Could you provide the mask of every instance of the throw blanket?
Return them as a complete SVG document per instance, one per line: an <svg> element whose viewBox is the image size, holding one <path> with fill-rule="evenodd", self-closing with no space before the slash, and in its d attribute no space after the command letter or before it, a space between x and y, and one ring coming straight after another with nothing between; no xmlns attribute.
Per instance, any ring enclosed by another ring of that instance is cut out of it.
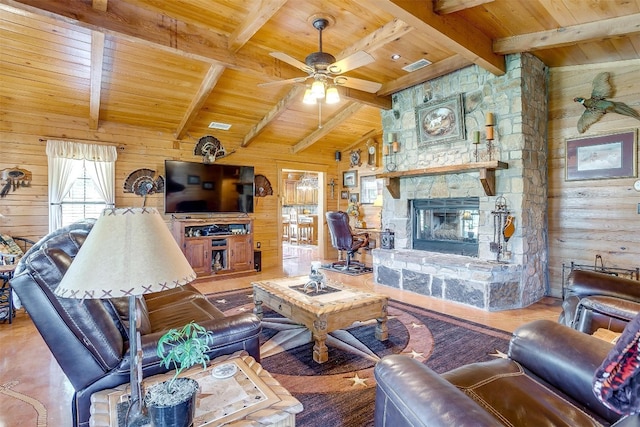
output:
<svg viewBox="0 0 640 427"><path fill-rule="evenodd" d="M593 383L593 390L597 398L606 406L617 413L625 415L636 414L640 412L640 314L627 325L611 352L596 371Z"/></svg>

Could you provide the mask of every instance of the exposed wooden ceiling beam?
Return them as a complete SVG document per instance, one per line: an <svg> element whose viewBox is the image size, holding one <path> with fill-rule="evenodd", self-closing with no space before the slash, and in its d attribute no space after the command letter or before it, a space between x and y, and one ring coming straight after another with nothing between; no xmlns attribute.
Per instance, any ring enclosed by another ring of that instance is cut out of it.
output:
<svg viewBox="0 0 640 427"><path fill-rule="evenodd" d="M382 96L342 86L338 86L339 93L341 97L377 108L388 109L392 109L392 101L390 96Z"/></svg>
<svg viewBox="0 0 640 427"><path fill-rule="evenodd" d="M434 0L434 11L439 14L443 15L467 9L487 3L493 2L495 0Z"/></svg>
<svg viewBox="0 0 640 427"><path fill-rule="evenodd" d="M366 133L361 137L356 140L352 143L343 149L342 152L345 152L353 148L358 146L368 140L368 139L380 137L382 135L382 131L379 129L372 129L372 130Z"/></svg>
<svg viewBox="0 0 640 427"><path fill-rule="evenodd" d="M344 107L323 125L315 131L293 146L291 151L295 154L308 148L312 145L331 132L335 128L362 108L364 106L358 103L352 102Z"/></svg>
<svg viewBox="0 0 640 427"><path fill-rule="evenodd" d="M413 27L409 26L404 22L396 18L361 39L339 53L336 58L341 59L359 51L364 51L371 53L378 49L412 31Z"/></svg>
<svg viewBox="0 0 640 427"><path fill-rule="evenodd" d="M431 2L411 0L377 0L375 6L400 19L441 44L446 48L453 51L490 72L496 75L503 75L506 71L504 56L494 53L491 39L479 30L453 15L440 16L433 11Z"/></svg>
<svg viewBox="0 0 640 427"><path fill-rule="evenodd" d="M635 14L615 18L605 19L594 22L559 28L554 30L544 31L499 39L495 41L493 49L496 53L505 54L527 51L532 51L560 47L582 42L596 41L623 36L640 33L640 14Z"/></svg>
<svg viewBox="0 0 640 427"><path fill-rule="evenodd" d="M237 52L272 16L286 4L287 0L261 0L259 7L254 7L247 16L242 24L237 27L229 37L229 50L233 52Z"/></svg>
<svg viewBox="0 0 640 427"><path fill-rule="evenodd" d="M92 131L98 129L99 123L100 106L101 100L101 92L103 71L104 57L105 34L97 31L92 31L91 36L91 54L90 77L89 121L89 127Z"/></svg>
<svg viewBox="0 0 640 427"><path fill-rule="evenodd" d="M229 68L259 76L265 80L280 80L300 76L287 68L280 68L276 66L277 61L267 62L259 60L257 54L245 53L233 53L228 50L228 38L209 29L175 20L175 25L167 26L163 15L152 10L137 7L121 0L109 0L109 13L94 10L91 6L79 1L51 0L0 0L0 4L67 23L131 41L142 45L210 63L214 62Z"/></svg>
<svg viewBox="0 0 640 427"><path fill-rule="evenodd" d="M248 134L244 136L241 147L247 147L264 129L267 125L283 113L288 107L288 105L295 101L297 97L301 96L305 89L304 86L295 85L283 98L279 100L277 104L252 128Z"/></svg>
<svg viewBox="0 0 640 427"><path fill-rule="evenodd" d="M92 7L97 10L104 12L108 11L107 10L108 0L92 0Z"/></svg>
<svg viewBox="0 0 640 427"><path fill-rule="evenodd" d="M435 63L406 75L395 80L384 84L378 92L379 95L388 95L421 83L447 74L473 64L472 62L460 55L455 55L451 57Z"/></svg>
<svg viewBox="0 0 640 427"><path fill-rule="evenodd" d="M176 139L181 140L186 134L191 124L195 119L222 75L225 69L224 67L220 65L212 64L209 69L200 86L198 91L191 101L189 106L186 112L177 128L175 133Z"/></svg>

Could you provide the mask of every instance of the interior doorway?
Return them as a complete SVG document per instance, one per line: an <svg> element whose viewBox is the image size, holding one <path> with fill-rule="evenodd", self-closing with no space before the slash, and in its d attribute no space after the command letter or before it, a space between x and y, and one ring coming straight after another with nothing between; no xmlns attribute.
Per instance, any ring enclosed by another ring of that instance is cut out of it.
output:
<svg viewBox="0 0 640 427"><path fill-rule="evenodd" d="M324 172L304 169L281 169L281 215L282 268L286 276L293 276L306 274L310 269L311 261L320 259L321 249L324 238L324 205L323 201L325 197L324 186Z"/></svg>

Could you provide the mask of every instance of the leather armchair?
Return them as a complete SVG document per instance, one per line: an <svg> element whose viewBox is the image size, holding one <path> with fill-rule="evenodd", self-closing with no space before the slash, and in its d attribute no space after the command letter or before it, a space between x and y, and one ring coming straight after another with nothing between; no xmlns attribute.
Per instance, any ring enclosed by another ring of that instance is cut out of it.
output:
<svg viewBox="0 0 640 427"><path fill-rule="evenodd" d="M75 390L72 405L74 427L85 427L89 425L91 395L97 391L114 387L129 382L130 361L128 330L128 298L116 298L109 300L80 300L57 297L53 292L93 226L94 221L83 221L51 233L34 245L20 261L11 283L38 330ZM259 338L261 323L255 315L247 313L227 317L192 286L187 285L176 289L145 295L138 307L141 337L143 377L166 372L156 354L156 342L168 329L182 326L192 320L213 331L211 358L244 350L260 361Z"/></svg>
<svg viewBox="0 0 640 427"><path fill-rule="evenodd" d="M375 427L432 426L478 427L491 426L549 426L560 427L609 426L619 421L622 416L610 410L597 399L592 391L592 383L596 370L613 348L610 343L548 320L539 320L524 325L514 332L506 358L467 365L439 375L421 363L404 355L385 356L376 366L374 372L377 383L375 409ZM640 419L635 415L624 419L624 425L639 425Z"/></svg>
<svg viewBox="0 0 640 427"><path fill-rule="evenodd" d="M591 334L600 328L606 329L616 332L621 332L624 328L640 311L640 281L620 277L610 274L586 270L573 269L569 275L567 280L559 323L569 326L584 333Z"/></svg>

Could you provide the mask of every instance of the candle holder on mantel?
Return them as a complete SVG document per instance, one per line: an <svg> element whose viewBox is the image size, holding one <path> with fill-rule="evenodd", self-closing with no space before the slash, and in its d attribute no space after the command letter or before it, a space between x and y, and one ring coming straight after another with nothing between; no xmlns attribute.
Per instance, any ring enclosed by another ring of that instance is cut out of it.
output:
<svg viewBox="0 0 640 427"><path fill-rule="evenodd" d="M386 144L383 145L383 155L385 159L385 167L388 172L394 171L397 169L396 158L396 153L399 152L400 148L399 142L397 140L397 133L393 132L387 133L387 139Z"/></svg>
<svg viewBox="0 0 640 427"><path fill-rule="evenodd" d="M480 131L474 131L473 134L473 143L475 147L475 162L478 162L478 148L480 141Z"/></svg>
<svg viewBox="0 0 640 427"><path fill-rule="evenodd" d="M488 152L489 160L492 160L493 143L494 137L494 128L495 124L494 117L493 113L486 113L486 126L485 124L486 131L487 150Z"/></svg>

